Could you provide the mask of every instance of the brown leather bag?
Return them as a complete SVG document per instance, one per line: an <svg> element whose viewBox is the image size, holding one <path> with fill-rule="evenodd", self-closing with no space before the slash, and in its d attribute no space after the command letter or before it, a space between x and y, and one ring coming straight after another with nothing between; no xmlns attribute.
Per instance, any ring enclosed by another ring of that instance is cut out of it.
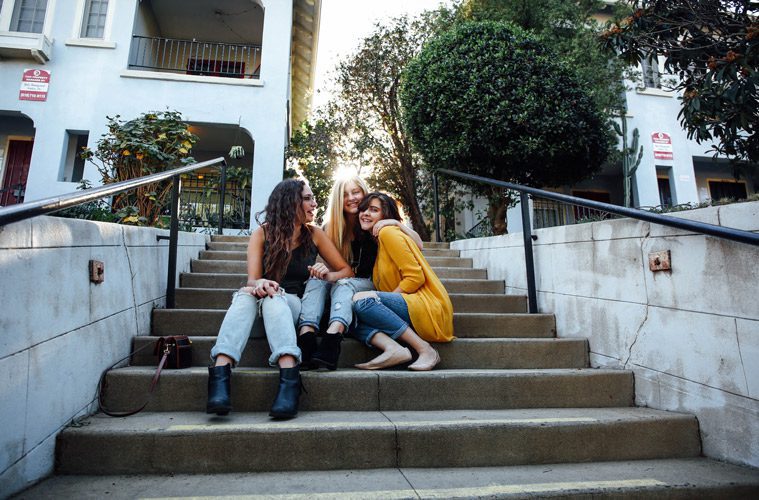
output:
<svg viewBox="0 0 759 500"><path fill-rule="evenodd" d="M161 357L166 356L166 360L163 368L170 369L179 369L191 367L192 362L192 343L188 336L183 335L175 336L160 337L156 343L154 350L154 354Z"/></svg>
<svg viewBox="0 0 759 500"><path fill-rule="evenodd" d="M106 377L108 372L127 358L123 358L102 373L98 386L98 409L107 415L115 417L123 417L133 415L141 411L146 407L159 380L162 368L177 369L190 367L192 362L192 342L186 335L161 337L156 342L154 348L154 354L161 357L150 385L147 398L141 406L127 411L119 412L112 411L105 407L104 402L108 385ZM146 347L147 345L128 355L128 358Z"/></svg>

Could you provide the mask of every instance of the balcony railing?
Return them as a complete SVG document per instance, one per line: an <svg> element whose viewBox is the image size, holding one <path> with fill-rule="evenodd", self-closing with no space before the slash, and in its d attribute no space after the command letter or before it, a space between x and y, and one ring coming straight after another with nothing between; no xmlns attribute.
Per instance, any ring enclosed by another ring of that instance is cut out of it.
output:
<svg viewBox="0 0 759 500"><path fill-rule="evenodd" d="M212 76L231 78L251 78L255 79L260 78L261 46L255 45L234 44L140 36L134 35L132 39L129 68L193 75Z"/></svg>

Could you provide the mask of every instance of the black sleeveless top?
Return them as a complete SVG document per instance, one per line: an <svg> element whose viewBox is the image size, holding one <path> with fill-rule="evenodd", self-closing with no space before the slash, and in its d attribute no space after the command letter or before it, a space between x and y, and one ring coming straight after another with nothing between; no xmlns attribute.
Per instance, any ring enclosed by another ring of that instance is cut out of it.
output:
<svg viewBox="0 0 759 500"><path fill-rule="evenodd" d="M309 273L308 266L314 265L317 254L317 249L315 245L300 245L293 250L288 266L283 276L279 282L280 287L285 289L287 293L295 294L301 298L305 289L305 283L309 278ZM268 250L268 244L264 243L264 255Z"/></svg>
<svg viewBox="0 0 759 500"><path fill-rule="evenodd" d="M376 241L367 233L363 231L359 231L355 238L351 243L352 257L351 264L355 277L362 278L372 279L374 265L377 257L378 247Z"/></svg>

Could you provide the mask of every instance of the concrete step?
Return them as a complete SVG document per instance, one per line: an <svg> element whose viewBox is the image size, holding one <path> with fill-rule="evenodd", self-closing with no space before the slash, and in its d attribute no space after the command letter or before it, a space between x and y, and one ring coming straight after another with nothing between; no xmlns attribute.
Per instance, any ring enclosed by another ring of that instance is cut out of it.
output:
<svg viewBox="0 0 759 500"><path fill-rule="evenodd" d="M450 247L450 243L448 242L423 242L423 248L426 249L449 249Z"/></svg>
<svg viewBox="0 0 759 500"><path fill-rule="evenodd" d="M209 243L209 250L200 251L199 259L204 260L246 260L247 256L246 250L247 246L243 246L233 243ZM423 251L424 256L428 259L459 259L459 251L447 249L432 249Z"/></svg>
<svg viewBox="0 0 759 500"><path fill-rule="evenodd" d="M191 272L204 273L223 273L227 274L231 273L236 274L247 272L247 263L243 260L207 260L202 257L210 253L207 251L201 251L201 260L191 260ZM475 279L487 279L487 271L484 269L477 269L457 267L435 267L434 271L439 278ZM212 252L216 255L220 252Z"/></svg>
<svg viewBox="0 0 759 500"><path fill-rule="evenodd" d="M456 336L462 338L554 338L556 333L554 316L550 314L506 314L484 313L454 313L454 331ZM152 335L162 336L167 335L216 336L225 314L225 310L201 309L154 309L152 317Z"/></svg>
<svg viewBox="0 0 759 500"><path fill-rule="evenodd" d="M180 286L191 288L220 288L235 289L245 284L247 276L244 271L236 273L208 273L196 272L180 274ZM501 280L440 278L448 293L473 294L504 294L505 283Z"/></svg>
<svg viewBox="0 0 759 500"><path fill-rule="evenodd" d="M211 235L211 242L217 243L219 242L223 242L239 244L245 244L246 246L249 240L249 236L239 235L241 236L222 235L224 236L215 235ZM423 247L426 249L450 249L450 242L423 242Z"/></svg>
<svg viewBox="0 0 759 500"><path fill-rule="evenodd" d="M19 499L36 500L55 498L106 498L117 500L151 497L172 498L214 498L221 492L228 498L246 498L252 500L311 500L315 499L366 500L449 498L505 498L514 499L559 498L567 500L641 498L652 499L747 500L759 497L759 470L731 465L703 458L670 459L495 467L431 468L398 468L355 470L311 471L294 474L286 472L221 474L119 475L97 476L65 475L53 476L21 494Z"/></svg>
<svg viewBox="0 0 759 500"><path fill-rule="evenodd" d="M374 372L355 369L343 369L332 372L324 371L303 371L303 384L308 392L301 396L300 409L312 411L427 411L473 409L576 408L596 408L632 406L634 397L633 376L630 371L589 369L512 370L437 370L421 373L404 370L386 370ZM162 370L160 381L149 400L146 411L205 411L208 374L206 366L178 370ZM242 367L233 370L232 389L232 404L236 412L267 411L275 396L278 383L278 369ZM114 411L125 411L133 408L145 400L155 369L151 367L131 366L111 371L107 376L106 407Z"/></svg>
<svg viewBox="0 0 759 500"><path fill-rule="evenodd" d="M515 296L488 294L449 294L455 311L496 313L503 312L524 312L526 307L526 298L522 296ZM227 309L231 303L232 295L238 289L186 288L177 288L176 293L176 307L182 309Z"/></svg>
<svg viewBox="0 0 759 500"><path fill-rule="evenodd" d="M193 259L190 263L190 269L196 273L243 273L247 272L247 263L243 260L207 260ZM430 257L428 260L433 269L442 268L455 268L472 269L472 259L464 259L460 257Z"/></svg>
<svg viewBox="0 0 759 500"><path fill-rule="evenodd" d="M294 420L282 422L272 421L266 413L234 412L224 419L199 412L145 412L126 418L113 418L97 415L63 431L57 436L56 459L57 472L67 474L115 474L220 473L264 471L358 469L397 467L473 467L670 458L692 458L700 454L697 420L693 416L640 408L553 408L547 409L353 412L328 412L304 411Z"/></svg>
<svg viewBox="0 0 759 500"><path fill-rule="evenodd" d="M458 339L451 343L435 345L442 359L438 369L469 368L498 369L569 368L584 368L588 366L587 343L586 339ZM340 368L347 368L375 357L377 352L352 339L346 339L343 343L339 363ZM250 340L240 363L242 367L263 367L268 366L267 360L270 352L265 339L256 338ZM137 352L130 361L130 365L149 366L156 366L158 359L151 346L157 341L155 336L140 336L134 338L133 347ZM193 366L208 366L210 359L210 352L216 340L216 336L197 336L191 338L193 345Z"/></svg>
<svg viewBox="0 0 759 500"><path fill-rule="evenodd" d="M241 251L245 252L247 248L249 237L236 238L225 237L221 241L218 236L213 236L207 246L208 250L223 251ZM440 250L450 250L449 243L437 243L425 242L423 246L423 250L426 254L429 250L436 252ZM454 254L445 254L446 256L451 255L458 256L458 251Z"/></svg>

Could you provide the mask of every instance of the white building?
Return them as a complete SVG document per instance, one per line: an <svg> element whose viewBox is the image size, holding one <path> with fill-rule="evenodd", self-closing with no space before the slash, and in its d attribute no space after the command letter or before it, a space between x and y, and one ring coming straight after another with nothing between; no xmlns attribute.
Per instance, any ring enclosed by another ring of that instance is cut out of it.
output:
<svg viewBox="0 0 759 500"><path fill-rule="evenodd" d="M242 145L245 150L244 165L252 167L252 210L261 210L273 186L282 179L285 150L291 128L307 117L315 70L321 0L1 0L0 9L0 206L74 191L82 177L98 184L100 177L95 167L78 159L77 151L86 144L93 149L106 128L106 116L118 115L127 120L149 111L177 110L200 138L192 154L199 161L227 154L231 145Z"/></svg>

